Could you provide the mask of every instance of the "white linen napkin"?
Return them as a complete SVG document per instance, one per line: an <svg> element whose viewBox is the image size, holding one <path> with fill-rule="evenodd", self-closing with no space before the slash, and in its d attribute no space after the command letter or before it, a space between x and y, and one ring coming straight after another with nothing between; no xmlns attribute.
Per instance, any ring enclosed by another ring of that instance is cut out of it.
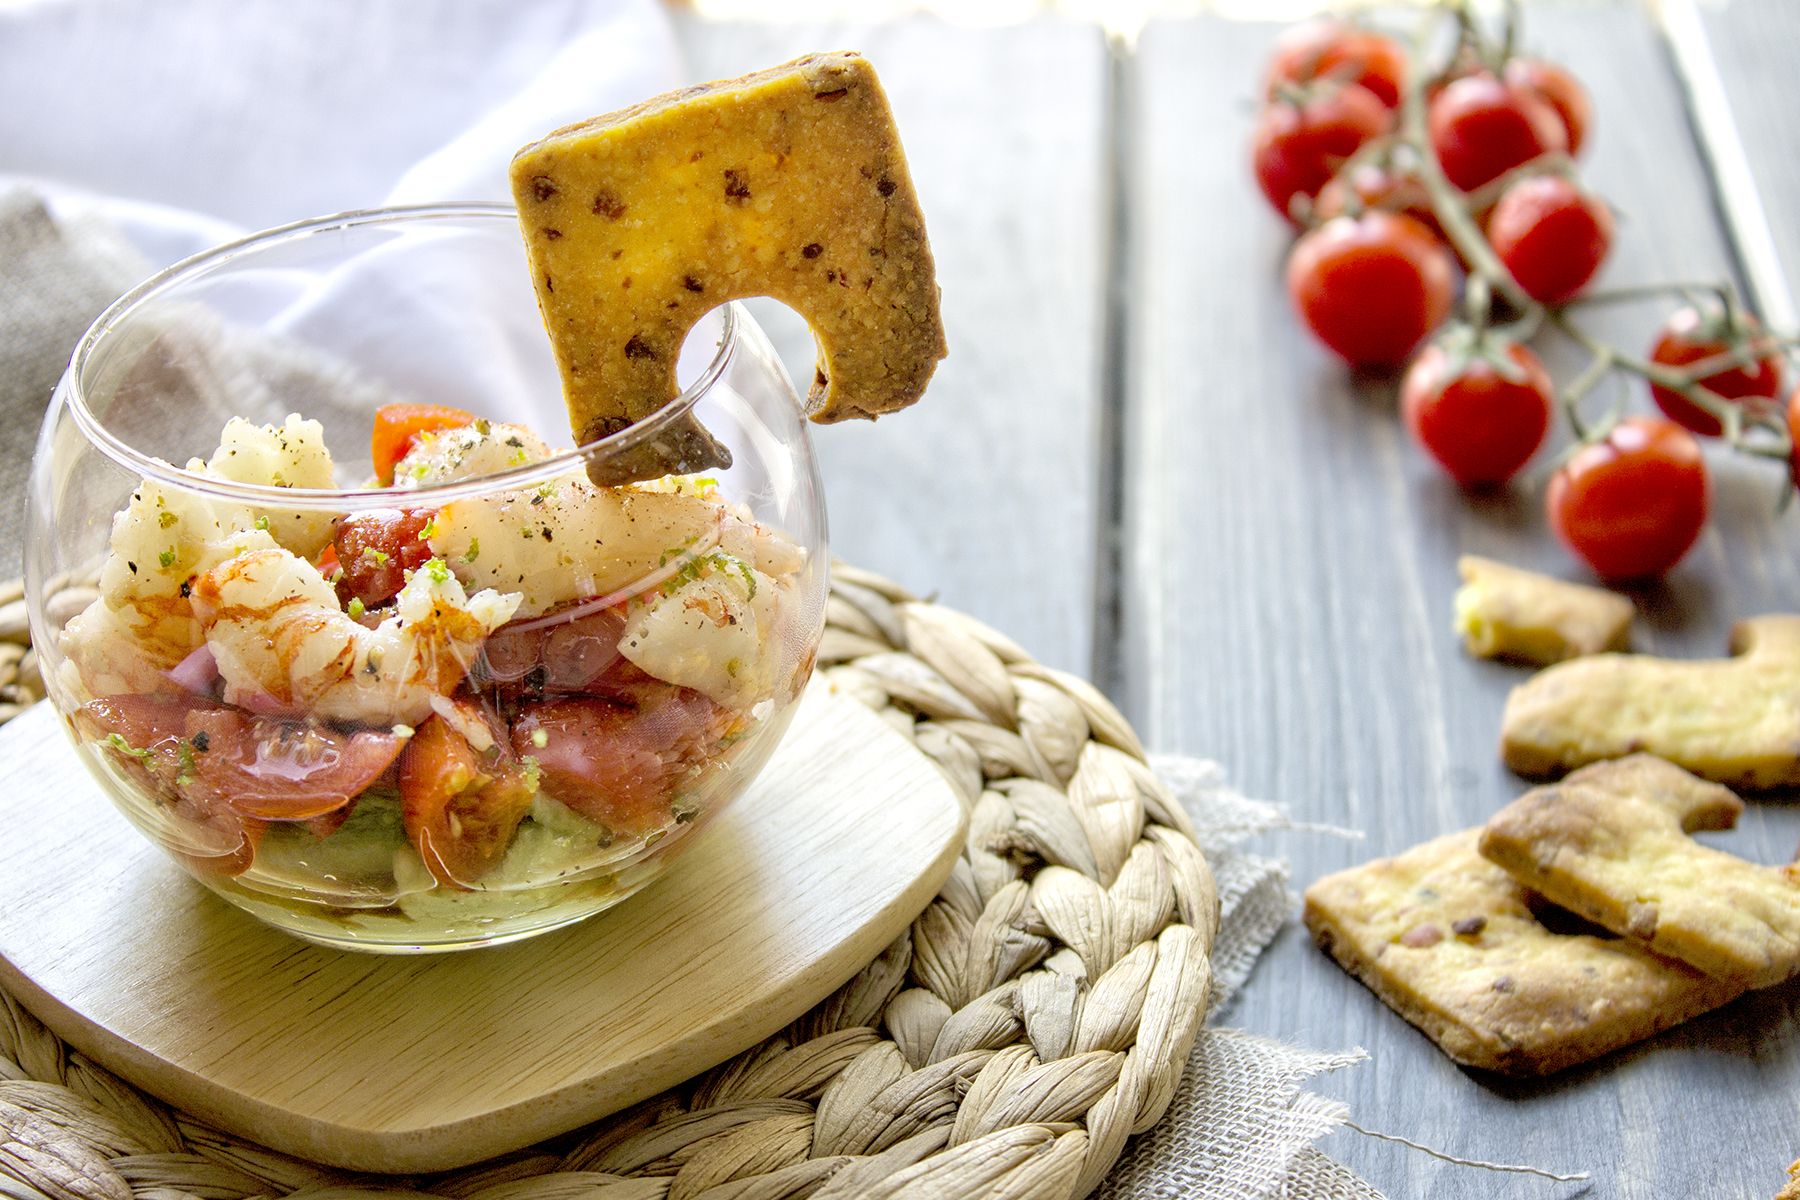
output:
<svg viewBox="0 0 1800 1200"><path fill-rule="evenodd" d="M0 9L0 193L20 184L44 195L61 222L96 212L122 230L149 263L159 267L244 232L347 209L458 199L507 200L505 167L514 149L551 129L674 87L681 75L676 43L667 18L653 0L469 0L430 5L401 0L42 0L19 9Z"/></svg>

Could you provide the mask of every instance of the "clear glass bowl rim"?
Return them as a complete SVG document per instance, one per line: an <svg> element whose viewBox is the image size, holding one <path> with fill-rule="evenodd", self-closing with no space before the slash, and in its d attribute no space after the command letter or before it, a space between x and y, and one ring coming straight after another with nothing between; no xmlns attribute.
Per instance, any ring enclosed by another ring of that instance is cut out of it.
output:
<svg viewBox="0 0 1800 1200"><path fill-rule="evenodd" d="M144 453L113 433L89 406L84 379L92 354L113 329L149 301L176 286L259 249L326 231L427 220L465 218L517 220L516 208L504 203L465 201L356 210L301 220L250 234L197 253L162 270L115 300L88 328L74 350L67 372L66 407L90 444L130 472L222 500L259 507L334 509L393 506L397 492L381 488L313 489L236 482L204 476ZM700 376L667 405L621 431L527 465L471 479L406 489L406 499L437 504L488 494L500 488L526 487L634 446L685 416L719 379L734 356L740 322L749 320L736 301L722 305L723 323L718 348Z"/></svg>

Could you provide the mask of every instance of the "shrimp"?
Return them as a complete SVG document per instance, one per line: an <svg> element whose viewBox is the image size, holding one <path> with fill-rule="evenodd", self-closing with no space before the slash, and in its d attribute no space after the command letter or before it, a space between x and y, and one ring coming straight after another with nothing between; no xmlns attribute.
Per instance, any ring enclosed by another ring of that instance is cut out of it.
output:
<svg viewBox="0 0 1800 1200"><path fill-rule="evenodd" d="M396 463L394 486L405 489L479 477L541 461L551 455L550 447L535 433L524 426L480 420L473 424L416 435L412 448Z"/></svg>
<svg viewBox="0 0 1800 1200"><path fill-rule="evenodd" d="M201 645L201 630L186 596L194 579L229 558L250 551L280 546L311 556L331 538L332 514L246 506L217 501L189 490L144 479L112 522L108 554L97 579L101 598L64 628L61 644L90 695L154 691L167 682L159 676ZM191 459L185 469L207 478L307 488L331 487L334 478L321 424L290 415L282 426L258 426L237 417L226 424L211 460Z"/></svg>
<svg viewBox="0 0 1800 1200"><path fill-rule="evenodd" d="M438 512L430 545L468 584L519 590L523 596L519 616L535 616L573 600L608 595L659 582L678 558L716 548L746 561L768 576L787 575L805 565L805 553L791 542L754 521L745 511L709 498L663 490L596 487L577 470L532 488L512 489L448 504Z"/></svg>
<svg viewBox="0 0 1800 1200"><path fill-rule="evenodd" d="M225 683L225 700L261 713L312 716L371 725L418 724L432 714L433 699L455 690L488 635L512 616L521 597L485 589L470 596L439 559L415 571L397 596L393 614L371 630L340 610L334 588L311 563L283 549L270 547L230 558L199 577L192 588L192 605Z"/></svg>
<svg viewBox="0 0 1800 1200"><path fill-rule="evenodd" d="M746 710L774 693L783 648L777 637L776 584L741 558L717 551L693 560L644 606L634 605L619 637L619 653L650 675L698 691L726 708Z"/></svg>

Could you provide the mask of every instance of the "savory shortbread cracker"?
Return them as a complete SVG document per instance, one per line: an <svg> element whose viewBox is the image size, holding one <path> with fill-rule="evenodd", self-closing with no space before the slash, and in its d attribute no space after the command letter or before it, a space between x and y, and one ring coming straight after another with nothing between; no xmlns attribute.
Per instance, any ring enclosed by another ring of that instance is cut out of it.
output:
<svg viewBox="0 0 1800 1200"><path fill-rule="evenodd" d="M1464 555L1457 565L1464 584L1455 595L1455 624L1468 652L1478 657L1507 659L1542 665L1624 648L1634 608L1627 598L1605 589L1566 582L1483 557Z"/></svg>
<svg viewBox="0 0 1800 1200"><path fill-rule="evenodd" d="M1451 1059L1469 1066L1521 1075L1550 1074L1645 1038L1732 999L1744 990L1648 952L1628 940L1554 931L1538 920L1528 891L1477 852L1478 830L1467 830L1319 880L1305 892L1305 922L1320 945L1396 1012L1430 1036Z"/></svg>
<svg viewBox="0 0 1800 1200"><path fill-rule="evenodd" d="M1769 986L1800 973L1800 866L1766 867L1692 841L1692 830L1730 828L1743 806L1733 794L1649 755L1586 767L1557 784L1538 787L1500 811L1482 831L1481 854L1548 899L1604 927L1730 983L1749 988Z"/></svg>
<svg viewBox="0 0 1800 1200"><path fill-rule="evenodd" d="M797 309L812 325L820 351L808 409L815 422L874 416L917 401L946 350L936 278L923 219L889 105L874 71L860 55L845 52L815 55L739 78L676 91L619 112L554 132L515 155L510 172L540 305L559 363L575 436L583 443L623 430L675 398L677 352L700 316L732 299L768 295ZM695 470L729 457L691 418L637 453L605 465L606 483L654 469Z"/></svg>
<svg viewBox="0 0 1800 1200"><path fill-rule="evenodd" d="M1509 768L1529 776L1552 776L1591 763L1645 750L1705 778L1736 787L1760 789L1800 785L1800 616L1774 614L1743 621L1732 632L1733 659L1698 661L1665 660L1645 655L1599 654L1547 668L1511 692L1502 720L1502 755Z"/></svg>

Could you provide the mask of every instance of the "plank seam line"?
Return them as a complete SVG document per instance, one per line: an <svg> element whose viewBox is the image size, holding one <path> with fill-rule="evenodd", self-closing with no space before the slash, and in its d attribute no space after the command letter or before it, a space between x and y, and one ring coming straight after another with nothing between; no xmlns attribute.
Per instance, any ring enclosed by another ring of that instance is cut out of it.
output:
<svg viewBox="0 0 1800 1200"><path fill-rule="evenodd" d="M1103 285L1100 391L1096 432L1097 470L1091 676L1104 692L1118 696L1123 683L1122 644L1123 559L1125 534L1124 461L1128 376L1127 353L1131 269L1130 252L1131 127L1127 89L1128 66L1133 51L1120 37L1107 36L1102 121L1103 156L1102 221L1104 244L1101 262Z"/></svg>
<svg viewBox="0 0 1800 1200"><path fill-rule="evenodd" d="M1795 303L1780 263L1769 219L1731 109L1710 40L1694 0L1657 0L1654 6L1660 37L1679 81L1692 134L1708 171L1710 195L1736 262L1738 278L1764 323L1787 328L1796 323Z"/></svg>

